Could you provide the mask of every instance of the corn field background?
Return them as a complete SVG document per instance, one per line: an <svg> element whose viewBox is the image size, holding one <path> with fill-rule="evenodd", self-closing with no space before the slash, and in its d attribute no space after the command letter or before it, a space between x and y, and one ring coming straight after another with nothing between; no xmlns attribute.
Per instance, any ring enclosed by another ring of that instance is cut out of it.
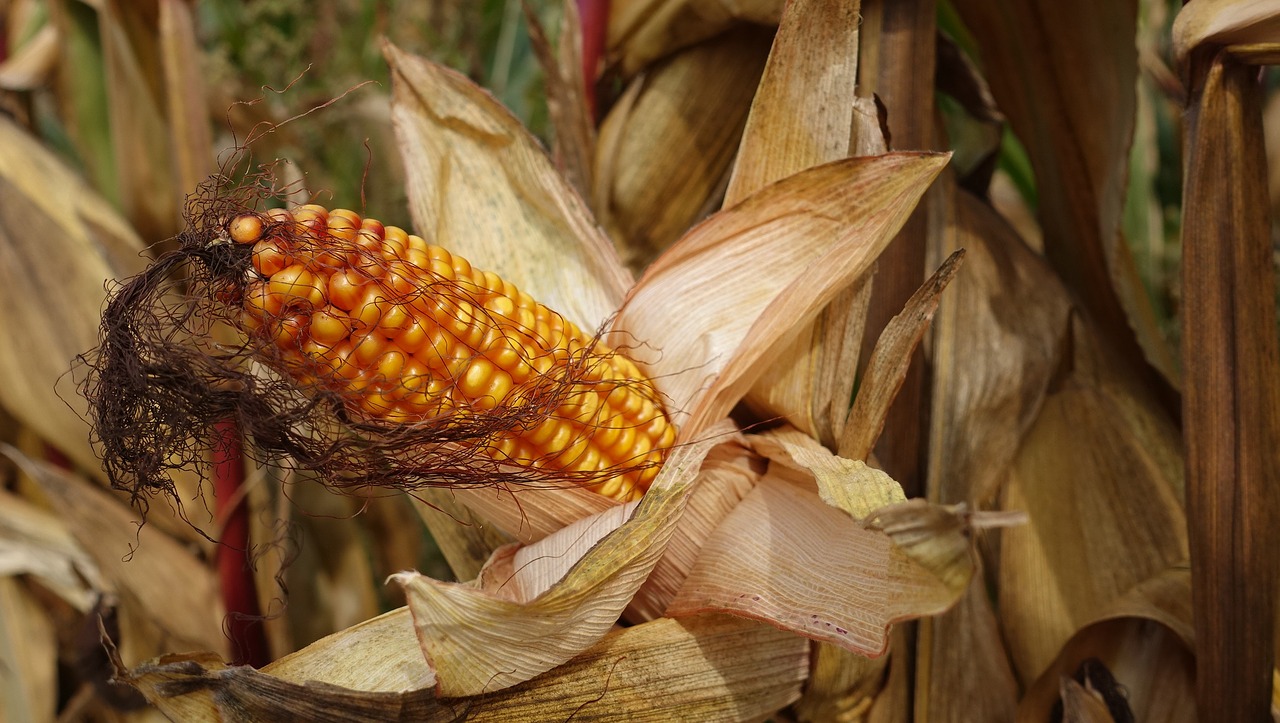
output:
<svg viewBox="0 0 1280 723"><path fill-rule="evenodd" d="M8 721L333 720L1218 721L1276 717L1280 439L1280 225L1280 3L1234 0L1024 0L681 0L410 2L370 0L10 0L0 3L0 660L0 719ZM260 464L232 422L204 469L174 474L175 497L149 496L147 509L109 484L93 444L83 387L109 291L179 243L188 193L241 157L271 166L282 191L267 204L342 207L445 243L583 325L633 337L687 433L636 512L582 490L532 490L514 508L482 490L347 488L290 465ZM816 630L820 609L844 636Z"/></svg>

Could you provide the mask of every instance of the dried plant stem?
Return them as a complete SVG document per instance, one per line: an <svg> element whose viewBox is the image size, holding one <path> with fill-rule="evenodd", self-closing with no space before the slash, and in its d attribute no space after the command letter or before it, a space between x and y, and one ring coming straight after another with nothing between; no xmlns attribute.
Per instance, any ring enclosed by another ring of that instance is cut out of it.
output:
<svg viewBox="0 0 1280 723"><path fill-rule="evenodd" d="M876 92L887 106L891 149L927 150L934 147L933 118L936 16L934 4L920 0L890 2L863 2L864 15L882 19L877 29L863 28L865 40L863 44L863 72L860 81L865 93ZM869 310L862 358L867 360L880 333L926 278L926 242L929 231L927 209L919 207L879 259ZM885 470L901 483L908 496L922 496L922 412L926 409L922 350L916 349L911 367L888 413L876 452ZM875 53L875 60L865 57Z"/></svg>
<svg viewBox="0 0 1280 723"><path fill-rule="evenodd" d="M212 468L215 488L217 518L223 521L220 545L217 549L217 564L220 586L227 617L225 629L230 639L235 663L260 667L269 661L249 552L249 525L247 500L241 491L245 479L240 433L235 421L229 418L216 424L217 441L213 446Z"/></svg>
<svg viewBox="0 0 1280 723"><path fill-rule="evenodd" d="M1183 215L1183 313L1184 427L1187 449L1187 505L1193 584L1198 706L1201 720L1270 721L1276 602L1276 487L1277 483L1276 424L1279 375L1277 345L1261 108L1262 92L1255 67L1236 64L1224 53L1209 48L1192 56Z"/></svg>

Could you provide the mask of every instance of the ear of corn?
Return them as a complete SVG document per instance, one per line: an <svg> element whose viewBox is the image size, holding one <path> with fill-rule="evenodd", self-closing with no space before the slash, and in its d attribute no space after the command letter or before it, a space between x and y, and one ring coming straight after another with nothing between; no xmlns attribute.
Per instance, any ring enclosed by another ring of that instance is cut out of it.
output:
<svg viewBox="0 0 1280 723"><path fill-rule="evenodd" d="M252 247L252 266L243 300L242 323L247 331L274 344L282 368L303 384L315 384L339 395L353 417L388 424L407 424L475 414L498 413L530 401L529 395L558 388L555 410L483 446L483 452L502 462L577 473L593 481L591 489L622 501L637 498L647 489L675 435L654 388L630 360L598 343L572 323L490 272L474 269L468 261L403 230L344 210L311 205L236 217L226 228L232 242ZM570 380L560 387L539 381Z"/></svg>

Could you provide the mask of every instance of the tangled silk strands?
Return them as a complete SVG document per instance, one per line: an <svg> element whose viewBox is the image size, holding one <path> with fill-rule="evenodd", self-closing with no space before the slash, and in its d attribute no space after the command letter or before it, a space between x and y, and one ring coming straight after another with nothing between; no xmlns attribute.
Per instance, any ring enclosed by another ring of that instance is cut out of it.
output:
<svg viewBox="0 0 1280 723"><path fill-rule="evenodd" d="M584 486L619 499L637 499L648 486L675 438L658 393L631 362L508 284L417 238L348 212L309 206L291 211L253 211L267 193L249 183L230 195L212 181L188 205L188 230L179 237L179 247L115 290L102 317L100 346L81 360L89 370L82 389L90 404L95 441L112 485L131 492L137 504L157 493L174 493L170 472L188 468L205 477L219 420L235 419L258 460L312 471L333 487L413 489L424 486Z"/></svg>

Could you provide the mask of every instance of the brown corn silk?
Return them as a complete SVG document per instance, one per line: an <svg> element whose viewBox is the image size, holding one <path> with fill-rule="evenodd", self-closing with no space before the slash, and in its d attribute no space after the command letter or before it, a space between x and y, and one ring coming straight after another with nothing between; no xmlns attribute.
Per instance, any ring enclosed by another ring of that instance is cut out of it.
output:
<svg viewBox="0 0 1280 723"><path fill-rule="evenodd" d="M91 359L86 391L92 403L96 438L112 483L138 494L171 489L165 471L186 467L201 470L213 422L235 415L258 456L316 471L334 487L391 487L399 489L474 484L540 486L576 484L619 500L636 500L649 487L675 437L658 392L629 359L503 280L416 236L348 211L311 205L258 212L222 199L190 217L215 219L182 235L180 248L116 291L104 315L101 346ZM239 334L217 334L219 325L234 327ZM181 290L175 276L187 277Z"/></svg>

